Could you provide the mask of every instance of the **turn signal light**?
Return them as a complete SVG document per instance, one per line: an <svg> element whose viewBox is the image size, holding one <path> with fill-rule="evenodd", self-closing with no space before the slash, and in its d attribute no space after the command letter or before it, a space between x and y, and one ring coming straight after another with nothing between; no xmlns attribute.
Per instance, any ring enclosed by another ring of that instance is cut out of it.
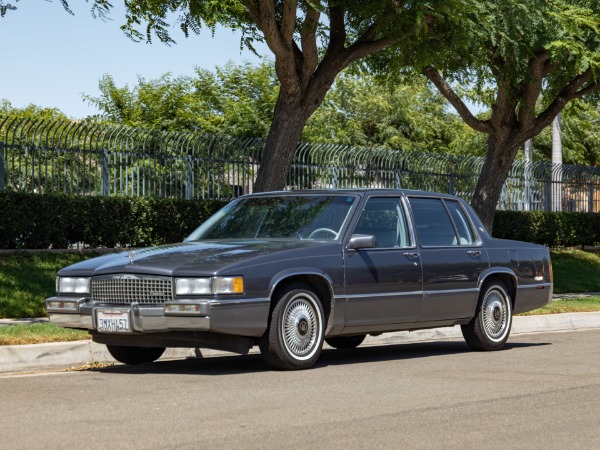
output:
<svg viewBox="0 0 600 450"><path fill-rule="evenodd" d="M47 304L48 309L51 310L58 310L72 312L76 312L77 310L77 304L76 302L68 301L49 301Z"/></svg>
<svg viewBox="0 0 600 450"><path fill-rule="evenodd" d="M165 304L165 313L180 314L197 314L201 312L201 306L194 304Z"/></svg>

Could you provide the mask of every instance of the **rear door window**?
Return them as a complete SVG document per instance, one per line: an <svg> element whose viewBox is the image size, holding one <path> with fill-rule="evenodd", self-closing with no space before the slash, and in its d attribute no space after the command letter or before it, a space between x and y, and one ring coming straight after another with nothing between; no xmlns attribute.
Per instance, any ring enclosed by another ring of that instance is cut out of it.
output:
<svg viewBox="0 0 600 450"><path fill-rule="evenodd" d="M445 200L444 201L455 225L459 238L459 245L474 245L475 239L468 219L457 201Z"/></svg>

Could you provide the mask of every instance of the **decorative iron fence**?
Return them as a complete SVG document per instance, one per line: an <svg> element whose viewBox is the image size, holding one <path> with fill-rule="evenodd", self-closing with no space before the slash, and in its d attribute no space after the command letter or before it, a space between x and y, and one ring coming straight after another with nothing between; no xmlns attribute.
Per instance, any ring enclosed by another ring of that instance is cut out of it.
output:
<svg viewBox="0 0 600 450"><path fill-rule="evenodd" d="M119 195L164 197L194 199L229 199L251 192L264 146L264 139L214 136L190 132L170 132L106 125L89 122L40 121L0 116L0 189L42 193L55 192L84 195ZM337 145L300 143L288 176L288 189L375 187L416 189L452 193L470 200L483 164L483 158L451 155L395 151L386 149L359 148ZM531 210L600 211L600 167L553 165L547 162L527 163L517 159L506 181L498 207L509 210Z"/></svg>

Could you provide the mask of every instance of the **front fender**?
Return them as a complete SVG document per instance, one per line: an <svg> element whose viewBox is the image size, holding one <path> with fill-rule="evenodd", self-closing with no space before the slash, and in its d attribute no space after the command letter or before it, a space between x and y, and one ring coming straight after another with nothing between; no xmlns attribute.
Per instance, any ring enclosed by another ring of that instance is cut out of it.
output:
<svg viewBox="0 0 600 450"><path fill-rule="evenodd" d="M273 299L274 292L279 285L286 280L304 276L313 276L320 277L326 286L330 296L329 312L328 321L325 332L327 334L334 324L335 308L335 296L334 287L335 283L329 274L321 270L314 267L298 267L294 268L286 269L276 273L271 279L269 285L269 298Z"/></svg>

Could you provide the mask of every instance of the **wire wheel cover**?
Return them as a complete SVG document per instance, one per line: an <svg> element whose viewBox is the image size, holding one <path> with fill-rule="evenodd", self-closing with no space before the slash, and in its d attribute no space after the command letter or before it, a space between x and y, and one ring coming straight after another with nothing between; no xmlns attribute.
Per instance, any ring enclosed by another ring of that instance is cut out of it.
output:
<svg viewBox="0 0 600 450"><path fill-rule="evenodd" d="M501 290L493 289L487 292L482 305L482 315L484 331L489 338L493 340L501 340L507 332L510 321L510 307L506 296Z"/></svg>
<svg viewBox="0 0 600 450"><path fill-rule="evenodd" d="M286 307L283 315L282 328L282 334L285 346L292 355L297 358L307 358L311 356L317 348L316 344L320 338L321 330L321 318L313 303L312 299L308 298L303 294L299 294L292 299Z"/></svg>

